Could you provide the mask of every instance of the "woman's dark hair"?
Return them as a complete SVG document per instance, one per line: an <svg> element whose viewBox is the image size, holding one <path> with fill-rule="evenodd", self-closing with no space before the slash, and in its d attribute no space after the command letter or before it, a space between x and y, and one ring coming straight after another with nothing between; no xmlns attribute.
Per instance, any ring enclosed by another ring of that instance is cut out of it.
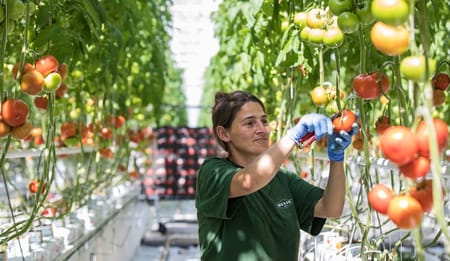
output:
<svg viewBox="0 0 450 261"><path fill-rule="evenodd" d="M229 93L221 92L217 92L215 96L215 103L212 109L212 114L213 132L216 140L221 147L227 152L227 144L218 138L216 127L221 126L226 129L230 128L233 121L237 113L245 103L250 102L255 102L259 103L265 113L265 107L261 100L257 97L250 93L242 91L236 91Z"/></svg>

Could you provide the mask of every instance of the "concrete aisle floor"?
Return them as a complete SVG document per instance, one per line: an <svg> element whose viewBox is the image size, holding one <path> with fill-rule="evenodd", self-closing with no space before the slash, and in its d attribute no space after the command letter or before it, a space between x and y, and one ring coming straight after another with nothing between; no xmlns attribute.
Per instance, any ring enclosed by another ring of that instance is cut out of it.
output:
<svg viewBox="0 0 450 261"><path fill-rule="evenodd" d="M151 219L150 226L145 233L140 246L138 248L132 260L133 261L151 261L155 260L168 261L195 261L200 260L200 256L198 247L196 213L194 200L151 200Z"/></svg>

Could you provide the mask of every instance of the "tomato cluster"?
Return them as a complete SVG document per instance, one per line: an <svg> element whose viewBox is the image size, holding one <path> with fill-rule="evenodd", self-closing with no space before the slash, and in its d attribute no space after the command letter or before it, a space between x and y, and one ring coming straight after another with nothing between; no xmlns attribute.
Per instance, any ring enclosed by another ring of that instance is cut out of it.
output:
<svg viewBox="0 0 450 261"><path fill-rule="evenodd" d="M0 123L0 137L5 137L11 133L15 138L20 139L25 139L29 134L33 126L32 126L31 122L28 121L29 109L28 105L21 99L7 99L3 101L1 106Z"/></svg>
<svg viewBox="0 0 450 261"><path fill-rule="evenodd" d="M428 127L425 121L420 121L415 131L405 126L392 126L386 129L380 139L380 147L384 156L397 166L404 176L413 179L424 177L429 172L430 164L430 155L429 134ZM434 118L433 121L439 152L442 152L447 145L448 141L448 128L446 122L438 118Z"/></svg>
<svg viewBox="0 0 450 261"><path fill-rule="evenodd" d="M431 211L434 205L433 194L433 184L431 179L424 179L409 187L406 191L397 194L393 192L391 188L381 183L375 184L368 193L368 201L371 207L380 214L388 216L390 220L400 228L405 229L411 229L416 227L422 222L423 214ZM442 197L446 192L442 189Z"/></svg>
<svg viewBox="0 0 450 261"><path fill-rule="evenodd" d="M408 229L414 228L421 223L423 213L431 211L433 205L432 184L432 179L425 179L430 170L430 146L429 142L430 136L429 129L425 121L420 121L414 131L409 128L404 126L392 126L383 130L380 142L381 151L385 157L397 166L403 176L416 183L405 192L402 192L396 195L392 190L383 184L375 184L368 193L368 200L371 207L381 214L387 215L399 228ZM448 126L444 121L438 118L433 118L433 124L439 152L442 152L446 147L448 143ZM380 120L380 127L383 120Z"/></svg>
<svg viewBox="0 0 450 261"><path fill-rule="evenodd" d="M300 34L300 38L304 41L314 46L321 46L323 45L331 48L335 48L340 46L343 42L344 38L344 34L342 30L337 26L337 18L333 16L326 10L319 8L313 8L308 11L303 12L299 12L294 15L294 24L301 28Z"/></svg>
<svg viewBox="0 0 450 261"><path fill-rule="evenodd" d="M309 93L312 101L315 106L320 107L324 107L329 115L332 115L339 112L344 105L343 99L345 98L345 94L342 90L338 89L333 85L327 82L321 85L314 87ZM339 94L339 99L338 97Z"/></svg>

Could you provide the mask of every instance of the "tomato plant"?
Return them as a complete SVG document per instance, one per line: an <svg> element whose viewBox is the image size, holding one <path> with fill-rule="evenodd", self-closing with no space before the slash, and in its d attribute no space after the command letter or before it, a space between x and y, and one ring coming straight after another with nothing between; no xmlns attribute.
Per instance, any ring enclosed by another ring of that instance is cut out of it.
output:
<svg viewBox="0 0 450 261"><path fill-rule="evenodd" d="M400 64L400 70L402 74L406 79L415 81L419 82L424 80L427 75L427 66L425 56L421 55L414 56L408 56L403 59ZM436 60L429 58L428 61L428 75L432 75L434 73L436 66Z"/></svg>
<svg viewBox="0 0 450 261"><path fill-rule="evenodd" d="M332 120L334 131L337 132L344 131L349 132L353 129L353 125L356 121L356 114L352 111L348 109L345 109L341 112L337 114L339 115Z"/></svg>
<svg viewBox="0 0 450 261"><path fill-rule="evenodd" d="M398 195L393 197L389 204L388 210L387 214L392 222L402 229L411 229L416 227L421 224L423 216L423 210L419 202L414 198L409 195L405 194L406 195Z"/></svg>
<svg viewBox="0 0 450 261"><path fill-rule="evenodd" d="M410 31L406 27L402 26L396 26L388 25L378 20L373 26L370 32L371 41L376 49L382 53L389 56L396 56L400 55L404 53L409 49Z"/></svg>
<svg viewBox="0 0 450 261"><path fill-rule="evenodd" d="M375 72L370 74L363 73L358 75L353 79L352 84L353 89L356 94L363 99L368 100L375 99L379 97L382 93L386 93L389 88L389 81L386 75L378 72Z"/></svg>
<svg viewBox="0 0 450 261"><path fill-rule="evenodd" d="M383 154L390 161L398 166L404 165L412 161L416 157L418 149L415 140L415 134L408 127L402 126L392 126L386 129L380 139L380 147Z"/></svg>
<svg viewBox="0 0 450 261"><path fill-rule="evenodd" d="M405 176L412 179L417 179L423 177L425 177L428 173L430 169L430 161L427 157L419 156L408 163L399 167L400 172Z"/></svg>
<svg viewBox="0 0 450 261"><path fill-rule="evenodd" d="M377 211L379 213L383 214L387 214L390 201L391 201L394 196L392 189L381 183L378 183L372 187L368 194L368 201L371 207Z"/></svg>
<svg viewBox="0 0 450 261"><path fill-rule="evenodd" d="M415 132L415 140L417 144L419 154L425 157L429 157L430 153L429 142L429 134L428 127L425 121L421 121L418 125ZM433 121L435 132L438 148L441 153L447 146L448 144L448 127L445 121L438 118L434 118Z"/></svg>
<svg viewBox="0 0 450 261"><path fill-rule="evenodd" d="M409 2L405 0L373 0L371 6L371 10L374 17L378 20L391 25L398 25L402 24L406 22L409 16Z"/></svg>
<svg viewBox="0 0 450 261"><path fill-rule="evenodd" d="M12 127L15 127L24 124L28 118L29 113L29 109L27 104L24 101L20 99L6 99L2 104L1 116L3 121Z"/></svg>

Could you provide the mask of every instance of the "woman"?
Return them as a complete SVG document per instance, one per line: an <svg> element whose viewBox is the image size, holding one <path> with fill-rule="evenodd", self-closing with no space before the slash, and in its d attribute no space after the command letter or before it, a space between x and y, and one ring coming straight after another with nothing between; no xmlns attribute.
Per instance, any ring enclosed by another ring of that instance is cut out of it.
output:
<svg viewBox="0 0 450 261"><path fill-rule="evenodd" d="M198 172L196 194L196 204L199 229L199 238L202 260L214 261L225 260L278 260L283 261L298 260L300 228L314 236L320 232L327 218L335 218L341 215L345 199L345 180L343 162L345 148L350 144L352 135L357 131L356 123L351 133L333 133L331 120L320 114L307 114L276 143L269 148L270 128L263 103L254 95L241 91L229 93L217 92L212 113L213 131L219 145L228 153L225 158L213 157L205 160ZM324 190L303 180L296 174L280 167L300 139L310 132L314 132L317 140L329 134L328 153L330 161L330 171L327 186Z"/></svg>

